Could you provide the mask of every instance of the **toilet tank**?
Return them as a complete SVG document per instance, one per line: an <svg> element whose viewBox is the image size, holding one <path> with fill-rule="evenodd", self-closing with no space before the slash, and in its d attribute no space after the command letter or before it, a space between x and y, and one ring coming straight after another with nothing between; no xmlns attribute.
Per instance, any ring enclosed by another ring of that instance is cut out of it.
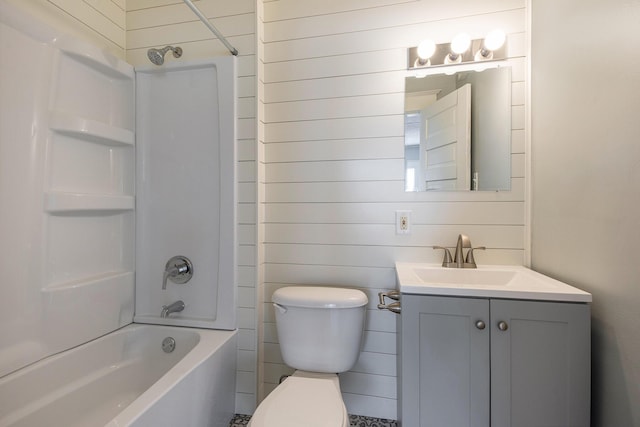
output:
<svg viewBox="0 0 640 427"><path fill-rule="evenodd" d="M277 331L282 355L285 363L292 368L314 372L333 373L346 372L354 366L359 356L364 328L366 305L368 301L367 296L360 290L331 287L290 286L276 290L272 297L275 310Z"/></svg>

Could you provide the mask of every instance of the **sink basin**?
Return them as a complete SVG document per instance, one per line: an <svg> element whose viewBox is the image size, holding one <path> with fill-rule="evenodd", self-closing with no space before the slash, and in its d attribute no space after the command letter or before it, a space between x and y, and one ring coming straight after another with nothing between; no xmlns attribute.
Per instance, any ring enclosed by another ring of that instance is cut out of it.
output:
<svg viewBox="0 0 640 427"><path fill-rule="evenodd" d="M425 283L429 283L445 285L476 286L506 286L516 275L515 271L502 270L468 269L438 268L416 268L413 272Z"/></svg>
<svg viewBox="0 0 640 427"><path fill-rule="evenodd" d="M561 301L570 302L592 302L591 294L521 266L480 266L476 269L443 268L440 264L406 263L397 262L396 267L396 273L400 291L407 294L442 295L497 298Z"/></svg>

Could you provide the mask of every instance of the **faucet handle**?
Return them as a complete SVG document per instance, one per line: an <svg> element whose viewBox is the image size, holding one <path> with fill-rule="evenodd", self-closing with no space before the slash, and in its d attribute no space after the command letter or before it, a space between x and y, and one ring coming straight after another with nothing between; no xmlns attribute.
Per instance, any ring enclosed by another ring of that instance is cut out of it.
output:
<svg viewBox="0 0 640 427"><path fill-rule="evenodd" d="M476 268L477 266L474 258L473 251L476 250L486 250L486 246L479 246L481 247L470 248L466 256L465 264L471 264L470 268Z"/></svg>
<svg viewBox="0 0 640 427"><path fill-rule="evenodd" d="M162 289L166 290L167 280L168 279L177 284L183 284L189 281L193 275L193 265L187 257L178 255L173 257L166 263L163 275L163 280Z"/></svg>
<svg viewBox="0 0 640 427"><path fill-rule="evenodd" d="M440 249L444 250L444 255L442 265L444 267L449 267L452 262L453 262L451 254L448 248L440 246L433 246L433 250Z"/></svg>

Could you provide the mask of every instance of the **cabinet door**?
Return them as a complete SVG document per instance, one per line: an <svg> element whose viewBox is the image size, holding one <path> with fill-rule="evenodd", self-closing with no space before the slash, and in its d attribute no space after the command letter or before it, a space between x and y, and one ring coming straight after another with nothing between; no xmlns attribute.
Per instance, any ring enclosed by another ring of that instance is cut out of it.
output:
<svg viewBox="0 0 640 427"><path fill-rule="evenodd" d="M489 332L489 301L482 299L402 295L401 405L401 422L404 427L490 427ZM480 330L475 324L482 320L487 326Z"/></svg>
<svg viewBox="0 0 640 427"><path fill-rule="evenodd" d="M498 300L491 300L491 411L492 427L563 426L589 426L590 384L590 310L587 304ZM507 329L502 331L497 325L501 322L505 322Z"/></svg>

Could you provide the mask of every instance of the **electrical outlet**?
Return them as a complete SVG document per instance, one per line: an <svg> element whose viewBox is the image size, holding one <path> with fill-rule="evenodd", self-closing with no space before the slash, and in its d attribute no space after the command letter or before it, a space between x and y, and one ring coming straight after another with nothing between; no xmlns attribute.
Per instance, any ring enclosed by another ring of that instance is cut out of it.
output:
<svg viewBox="0 0 640 427"><path fill-rule="evenodd" d="M411 226L411 211L396 211L396 234L410 234Z"/></svg>

